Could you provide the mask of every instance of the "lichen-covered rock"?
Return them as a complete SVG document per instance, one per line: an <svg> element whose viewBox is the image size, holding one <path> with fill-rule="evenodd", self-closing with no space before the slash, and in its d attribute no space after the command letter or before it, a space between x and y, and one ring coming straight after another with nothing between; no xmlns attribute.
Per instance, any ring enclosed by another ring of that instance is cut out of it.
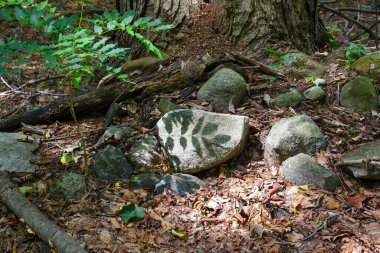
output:
<svg viewBox="0 0 380 253"><path fill-rule="evenodd" d="M123 153L117 148L111 145L107 145L107 147L97 153L95 157L95 161L92 167L92 170L96 177L100 179L107 180L114 180L129 179L133 173L133 169L125 157Z"/></svg>
<svg viewBox="0 0 380 253"><path fill-rule="evenodd" d="M164 176L156 185L156 191L160 194L164 193L164 189L168 189L173 192L180 196L185 196L186 194L190 194L199 189L200 188L205 186L205 182L194 176L185 174L176 173L176 174Z"/></svg>
<svg viewBox="0 0 380 253"><path fill-rule="evenodd" d="M298 90L294 89L290 91L290 92L282 94L273 99L272 98L269 102L270 106L275 107L281 108L286 107L295 107L300 105L302 101L302 96Z"/></svg>
<svg viewBox="0 0 380 253"><path fill-rule="evenodd" d="M371 79L364 77L358 77L343 86L340 97L340 102L342 106L348 108L364 112L373 110L377 110L379 106L378 95L375 87Z"/></svg>
<svg viewBox="0 0 380 253"><path fill-rule="evenodd" d="M155 136L151 135L146 135L133 145L130 149L127 156L128 159L135 170L142 168L150 168L160 163L161 159L160 149L159 147L159 143Z"/></svg>
<svg viewBox="0 0 380 253"><path fill-rule="evenodd" d="M30 160L35 158L32 152L33 150L33 145L29 143L25 142L21 142L17 140L22 140L27 138L27 136L22 134L14 133L8 133L0 132L0 171L20 172L27 173L35 173L35 165L31 164Z"/></svg>
<svg viewBox="0 0 380 253"><path fill-rule="evenodd" d="M159 175L155 173L142 173L137 175L136 175L131 178L131 187L133 190L138 189L152 190L155 189L155 185L160 181L162 177Z"/></svg>
<svg viewBox="0 0 380 253"><path fill-rule="evenodd" d="M85 193L86 188L85 177L81 175L73 173L70 173L62 175L54 180L53 180L52 184L50 188L50 194L51 194L53 198L58 199L77 200L81 198Z"/></svg>
<svg viewBox="0 0 380 253"><path fill-rule="evenodd" d="M285 179L298 185L313 184L321 188L331 191L333 191L341 184L338 176L332 172L326 169L315 161L313 158L305 154L301 153L297 155L287 159L282 164L280 168L280 172L284 175Z"/></svg>
<svg viewBox="0 0 380 253"><path fill-rule="evenodd" d="M171 111L176 109L180 109L180 107L176 104L170 101L170 99L163 97L164 98L160 98L158 106L161 112L164 114Z"/></svg>
<svg viewBox="0 0 380 253"><path fill-rule="evenodd" d="M233 70L226 68L224 68L215 73L201 88L198 92L197 97L198 100L212 102L214 110L219 112L228 111L229 106L231 100L233 104L236 108L243 102L246 92L247 85L245 79L239 74Z"/></svg>
<svg viewBox="0 0 380 253"><path fill-rule="evenodd" d="M301 79L312 76L317 77L324 76L325 72L326 72L327 68L326 64L322 64L319 62L315 60L310 56L303 53L298 53L297 61L292 63L288 66L286 68L286 72L295 77Z"/></svg>
<svg viewBox="0 0 380 253"><path fill-rule="evenodd" d="M248 118L244 116L240 116L207 112L199 110L174 110L164 115L157 124L158 138L168 157L170 164L177 172L188 173L193 173L212 168L225 162L230 159L235 157L242 151L248 136Z"/></svg>
<svg viewBox="0 0 380 253"><path fill-rule="evenodd" d="M96 142L96 146L100 146L106 143L108 143L114 141L120 141L124 138L132 136L134 132L133 129L127 126L111 126L107 128L107 129L99 139L97 143Z"/></svg>
<svg viewBox="0 0 380 253"><path fill-rule="evenodd" d="M380 157L380 139L372 142L364 144L357 148L352 150L345 153L340 162L345 162L370 159L371 158ZM371 166L367 168L363 162L362 164L352 165L347 165L342 167L346 169L356 178L363 179L380 180L380 166Z"/></svg>
<svg viewBox="0 0 380 253"><path fill-rule="evenodd" d="M326 147L326 141L319 128L309 116L303 115L300 115L283 119L273 125L266 139L264 153L264 157L267 162L271 164L279 164L288 158L296 155L300 153L312 154Z"/></svg>
<svg viewBox="0 0 380 253"><path fill-rule="evenodd" d="M314 86L304 91L304 97L308 100L312 101L316 101L323 100L325 97L325 92L322 88L318 86Z"/></svg>
<svg viewBox="0 0 380 253"><path fill-rule="evenodd" d="M375 53L368 54L360 58L351 65L352 69L360 74L360 75L365 76L372 78L376 80L380 80L380 52L373 52Z"/></svg>

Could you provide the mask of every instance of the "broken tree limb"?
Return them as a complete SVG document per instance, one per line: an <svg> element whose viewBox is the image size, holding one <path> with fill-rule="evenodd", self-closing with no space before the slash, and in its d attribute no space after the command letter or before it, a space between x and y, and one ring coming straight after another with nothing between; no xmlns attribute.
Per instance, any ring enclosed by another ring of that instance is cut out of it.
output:
<svg viewBox="0 0 380 253"><path fill-rule="evenodd" d="M0 174L0 200L15 214L21 219L24 220L26 225L32 229L34 233L46 243L55 249L58 253L85 253L86 251L68 234L50 220L29 201L25 198L19 190L17 185L11 182L8 173L2 172Z"/></svg>
<svg viewBox="0 0 380 253"><path fill-rule="evenodd" d="M380 166L380 158L378 157L371 157L373 158L366 159L350 160L346 160L339 162L334 165L339 166L345 166L356 165L365 164L367 167L367 165Z"/></svg>

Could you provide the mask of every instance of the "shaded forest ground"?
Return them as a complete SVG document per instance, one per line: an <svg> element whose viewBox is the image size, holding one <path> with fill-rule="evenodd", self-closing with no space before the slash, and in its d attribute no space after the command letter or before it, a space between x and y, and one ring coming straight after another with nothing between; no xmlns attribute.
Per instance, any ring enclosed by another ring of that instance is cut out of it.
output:
<svg viewBox="0 0 380 253"><path fill-rule="evenodd" d="M237 114L249 116L251 129L250 140L244 152L237 158L218 168L196 175L208 182L208 187L186 197L179 197L167 192L162 196L140 190L130 191L128 182L112 183L102 182L90 177L88 194L81 201L71 202L53 200L46 193L46 185L48 181L63 173L69 172L82 173L79 164L61 165L60 160L61 151L79 141L75 124L70 122L53 122L46 126L48 134L37 153L42 157L52 159L49 164L40 166L35 175L15 176L20 185L34 185L38 191L29 195L29 199L52 219L80 242L85 241L90 252L199 252L287 252L380 252L380 196L378 184L358 181L333 166L343 153L359 145L379 138L380 118L376 116L351 112L339 107L337 96L338 87L354 76L338 59L345 59L341 50L334 50L326 57L315 58L329 67L324 77L327 81L326 91L328 95L325 102L316 103L304 102L299 108L279 110L268 108L263 101L264 94L278 94L293 86L302 90L310 86L304 79L296 80L289 77L291 83L279 80L269 82L261 75L247 71L250 92L244 105L236 110ZM318 161L337 172L341 179L343 186L333 193L314 188L300 189L291 185L278 176L278 167L265 165L262 158L262 146L272 124L282 118L292 116L296 114L306 114L312 117L320 127L329 144L327 150L318 154ZM168 54L175 56L172 67L178 69L182 63L206 54L216 54L230 51L247 52L234 45L214 28L210 5L204 4L201 12L183 32L184 36ZM149 118L161 116L156 104L160 96L170 97L181 106L209 110L208 106L196 101L196 90L189 96L183 99L179 90L168 94L160 94L137 103L132 100L124 102L125 116L116 120L114 124L126 124L140 131ZM8 212L4 206L0 206L0 252L39 252L42 243L12 214ZM20 94L1 97L1 113L6 117L12 113L44 105L51 101L51 96L35 92L34 87L28 87ZM80 122L88 144L94 144L103 131L104 115L95 113ZM146 214L143 221L125 225L116 214L120 207L130 202L135 203L145 208ZM14 80L22 83L44 74L37 64L35 69L25 69L23 80ZM173 236L172 229L185 231L187 236L183 239ZM341 22L339 18L333 17L330 21L334 24ZM268 64L274 61L270 56L262 61ZM126 142L125 146L126 152L132 143ZM354 27L350 33L359 33ZM52 92L62 92L52 88ZM162 167L168 168L163 162Z"/></svg>

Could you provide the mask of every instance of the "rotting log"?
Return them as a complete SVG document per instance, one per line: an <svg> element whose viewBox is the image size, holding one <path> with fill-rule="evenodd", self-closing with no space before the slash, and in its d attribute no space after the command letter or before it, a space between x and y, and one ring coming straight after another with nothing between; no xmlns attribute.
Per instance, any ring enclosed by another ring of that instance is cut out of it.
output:
<svg viewBox="0 0 380 253"><path fill-rule="evenodd" d="M26 225L32 229L35 234L47 244L54 248L58 253L84 253L86 252L75 239L50 220L29 201L25 198L19 190L18 186L11 181L8 173L4 172L0 172L0 200L18 217L24 221Z"/></svg>

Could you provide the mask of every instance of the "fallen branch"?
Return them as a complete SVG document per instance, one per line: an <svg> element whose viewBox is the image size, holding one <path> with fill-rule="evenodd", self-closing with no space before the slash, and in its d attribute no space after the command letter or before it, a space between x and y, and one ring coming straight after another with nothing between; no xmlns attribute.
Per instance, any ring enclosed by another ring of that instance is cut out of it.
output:
<svg viewBox="0 0 380 253"><path fill-rule="evenodd" d="M26 225L32 229L35 234L59 253L85 253L86 251L68 234L50 220L29 201L22 195L18 188L18 186L11 182L8 174L4 172L0 172L0 200L15 214L24 221Z"/></svg>
<svg viewBox="0 0 380 253"><path fill-rule="evenodd" d="M371 165L376 166L380 166L380 158L378 157L371 157L373 158L366 159L350 160L346 160L339 162L334 165L339 166L347 166L354 165L365 164L366 166Z"/></svg>

